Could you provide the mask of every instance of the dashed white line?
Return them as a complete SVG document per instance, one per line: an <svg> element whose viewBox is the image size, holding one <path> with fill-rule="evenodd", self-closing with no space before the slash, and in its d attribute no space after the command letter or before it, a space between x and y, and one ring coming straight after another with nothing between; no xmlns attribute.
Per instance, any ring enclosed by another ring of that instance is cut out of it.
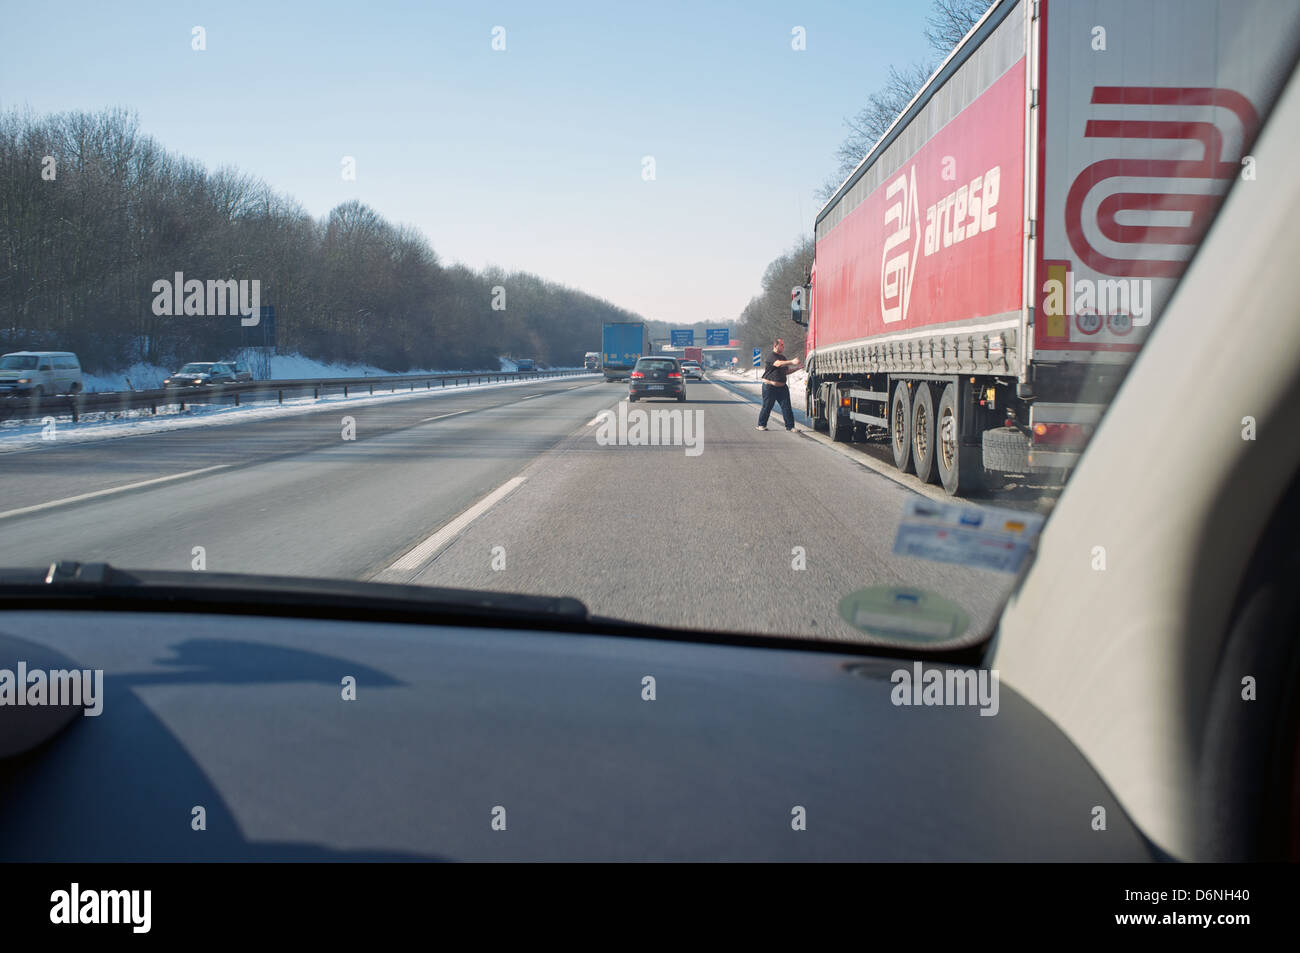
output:
<svg viewBox="0 0 1300 953"><path fill-rule="evenodd" d="M408 574L418 570L464 531L471 523L523 483L526 477L515 477L500 486L398 559L386 569L386 573Z"/></svg>
<svg viewBox="0 0 1300 953"><path fill-rule="evenodd" d="M117 494L144 487L178 480L227 468L230 464L223 464L184 472L125 485L104 489L44 503L0 512L0 519L18 516L47 510L70 504Z"/></svg>

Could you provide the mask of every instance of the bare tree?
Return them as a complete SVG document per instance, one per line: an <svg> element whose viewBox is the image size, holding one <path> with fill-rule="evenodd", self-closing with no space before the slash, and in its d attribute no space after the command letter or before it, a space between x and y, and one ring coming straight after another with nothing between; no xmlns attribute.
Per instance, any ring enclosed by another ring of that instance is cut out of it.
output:
<svg viewBox="0 0 1300 953"><path fill-rule="evenodd" d="M836 151L837 171L815 194L824 201L830 198L844 179L850 174L883 136L895 119L916 94L940 62L969 31L988 8L991 0L932 0L925 36L935 54L934 60L912 64L901 69L891 66L886 84L868 97L867 104L852 117L845 120L849 133Z"/></svg>
<svg viewBox="0 0 1300 953"><path fill-rule="evenodd" d="M934 52L944 58L970 30L989 7L991 0L932 0L932 8L927 20L926 38Z"/></svg>
<svg viewBox="0 0 1300 953"><path fill-rule="evenodd" d="M857 166L883 136L893 122L916 94L933 70L928 64L913 64L901 70L891 65L886 86L869 95L866 105L854 116L844 120L850 131L835 152L838 163L836 176L825 183L818 196L824 200L829 198L840 184Z"/></svg>

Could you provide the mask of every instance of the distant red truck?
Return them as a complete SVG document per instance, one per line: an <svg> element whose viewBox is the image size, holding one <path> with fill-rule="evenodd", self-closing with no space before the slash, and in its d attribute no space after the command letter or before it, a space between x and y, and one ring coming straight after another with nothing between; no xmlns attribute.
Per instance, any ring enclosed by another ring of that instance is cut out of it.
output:
<svg viewBox="0 0 1300 953"><path fill-rule="evenodd" d="M695 361L699 363L703 366L703 348L696 346L688 346L684 348L683 361Z"/></svg>

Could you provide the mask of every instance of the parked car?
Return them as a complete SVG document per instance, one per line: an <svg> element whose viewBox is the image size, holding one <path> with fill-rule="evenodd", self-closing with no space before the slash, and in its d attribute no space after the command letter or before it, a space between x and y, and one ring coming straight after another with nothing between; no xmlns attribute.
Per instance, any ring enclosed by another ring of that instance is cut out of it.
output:
<svg viewBox="0 0 1300 953"><path fill-rule="evenodd" d="M244 362L236 361L229 361L224 363L231 371L236 382L250 382L254 379L251 371Z"/></svg>
<svg viewBox="0 0 1300 953"><path fill-rule="evenodd" d="M690 360L683 360L681 364L682 371L684 378L704 380L704 370L702 366L698 361Z"/></svg>
<svg viewBox="0 0 1300 953"><path fill-rule="evenodd" d="M676 358L656 357L641 357L636 363L630 375L629 384L629 401L634 402L642 398L656 398L675 399L680 402L686 401L685 385L680 364Z"/></svg>
<svg viewBox="0 0 1300 953"><path fill-rule="evenodd" d="M228 365L221 363L190 363L185 365L178 371L163 381L163 387L188 387L209 385L221 383L233 383L236 379L234 371Z"/></svg>
<svg viewBox="0 0 1300 953"><path fill-rule="evenodd" d="M82 370L76 354L69 352L35 351L10 352L0 357L0 395L38 397L46 395L79 393L83 388Z"/></svg>

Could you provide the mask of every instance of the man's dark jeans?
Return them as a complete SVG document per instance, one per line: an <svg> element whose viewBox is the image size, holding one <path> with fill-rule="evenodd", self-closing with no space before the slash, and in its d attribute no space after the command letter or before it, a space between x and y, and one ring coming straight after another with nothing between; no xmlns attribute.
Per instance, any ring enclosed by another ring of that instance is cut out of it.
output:
<svg viewBox="0 0 1300 953"><path fill-rule="evenodd" d="M766 427L774 405L779 403L781 407L785 424L787 430L794 429L795 420L788 386L774 386L765 382L762 391L762 405L758 422L758 426Z"/></svg>

